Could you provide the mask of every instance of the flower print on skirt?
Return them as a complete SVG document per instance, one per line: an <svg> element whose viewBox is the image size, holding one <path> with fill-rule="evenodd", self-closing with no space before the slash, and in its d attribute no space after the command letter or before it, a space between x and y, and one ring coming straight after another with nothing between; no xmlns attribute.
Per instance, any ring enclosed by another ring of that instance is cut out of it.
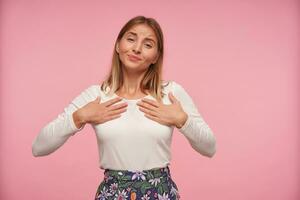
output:
<svg viewBox="0 0 300 200"><path fill-rule="evenodd" d="M124 170L117 170L105 169L104 174L104 178L98 187L95 197L95 200L179 200L180 197L177 186L171 177L170 170L168 166L149 170L136 171Z"/></svg>

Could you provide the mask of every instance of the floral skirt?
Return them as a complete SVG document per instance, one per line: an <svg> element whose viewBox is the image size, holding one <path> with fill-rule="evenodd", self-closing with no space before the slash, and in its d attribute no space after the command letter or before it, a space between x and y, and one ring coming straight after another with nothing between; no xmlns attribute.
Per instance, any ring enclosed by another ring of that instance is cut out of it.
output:
<svg viewBox="0 0 300 200"><path fill-rule="evenodd" d="M99 185L95 196L95 200L179 200L180 197L177 186L171 177L170 170L168 166L149 170L136 171L105 169L104 174L104 179Z"/></svg>

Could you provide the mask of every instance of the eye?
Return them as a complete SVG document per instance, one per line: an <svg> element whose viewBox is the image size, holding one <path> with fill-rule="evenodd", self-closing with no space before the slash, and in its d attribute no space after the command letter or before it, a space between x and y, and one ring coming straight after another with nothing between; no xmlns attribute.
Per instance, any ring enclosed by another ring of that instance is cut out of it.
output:
<svg viewBox="0 0 300 200"><path fill-rule="evenodd" d="M127 38L128 41L135 41L131 38Z"/></svg>
<svg viewBox="0 0 300 200"><path fill-rule="evenodd" d="M145 45L149 48L152 48L152 45L148 44Z"/></svg>

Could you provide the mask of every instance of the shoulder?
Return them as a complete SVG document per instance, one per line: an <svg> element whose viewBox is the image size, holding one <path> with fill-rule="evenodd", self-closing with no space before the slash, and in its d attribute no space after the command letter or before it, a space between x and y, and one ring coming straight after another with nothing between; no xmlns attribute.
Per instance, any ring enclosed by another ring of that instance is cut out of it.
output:
<svg viewBox="0 0 300 200"><path fill-rule="evenodd" d="M183 89L183 86L181 85L182 84L174 80L164 80L162 85L165 87L163 88L169 90L167 91L172 91L174 92L179 91Z"/></svg>
<svg viewBox="0 0 300 200"><path fill-rule="evenodd" d="M172 93L176 98L181 99L186 96L188 95L186 91L182 85L182 84L177 81L173 80L167 80L169 81L164 81L163 84L164 85L163 92L164 94L168 94L169 92L173 92Z"/></svg>
<svg viewBox="0 0 300 200"><path fill-rule="evenodd" d="M92 101L93 100L98 96L100 95L100 86L96 84L91 84L87 86L86 86L82 89L81 90L80 94L75 97L75 99L73 99L73 101L79 104L82 104L88 101Z"/></svg>
<svg viewBox="0 0 300 200"><path fill-rule="evenodd" d="M86 95L93 97L97 96L101 94L101 88L99 84L90 84L88 87L87 85L83 92Z"/></svg>

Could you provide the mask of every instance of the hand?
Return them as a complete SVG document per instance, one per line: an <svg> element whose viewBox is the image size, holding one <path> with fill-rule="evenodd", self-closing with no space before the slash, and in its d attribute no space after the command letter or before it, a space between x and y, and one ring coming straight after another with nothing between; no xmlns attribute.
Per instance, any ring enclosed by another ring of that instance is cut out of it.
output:
<svg viewBox="0 0 300 200"><path fill-rule="evenodd" d="M170 105L166 105L153 100L144 98L143 100L137 103L137 104L142 112L144 112L146 117L164 125L170 126L173 125L177 127L177 128L181 128L182 126L186 121L188 116L184 111L181 106L180 102L175 98L171 92L167 94L171 102L171 104Z"/></svg>
<svg viewBox="0 0 300 200"><path fill-rule="evenodd" d="M80 109L79 110L79 115L80 115L83 122L84 123L90 123L94 125L103 123L110 120L120 117L122 113L126 111L127 103L123 103L116 105L112 105L123 99L119 97L114 98L103 103L100 103L100 97L97 97L95 100L90 102Z"/></svg>

